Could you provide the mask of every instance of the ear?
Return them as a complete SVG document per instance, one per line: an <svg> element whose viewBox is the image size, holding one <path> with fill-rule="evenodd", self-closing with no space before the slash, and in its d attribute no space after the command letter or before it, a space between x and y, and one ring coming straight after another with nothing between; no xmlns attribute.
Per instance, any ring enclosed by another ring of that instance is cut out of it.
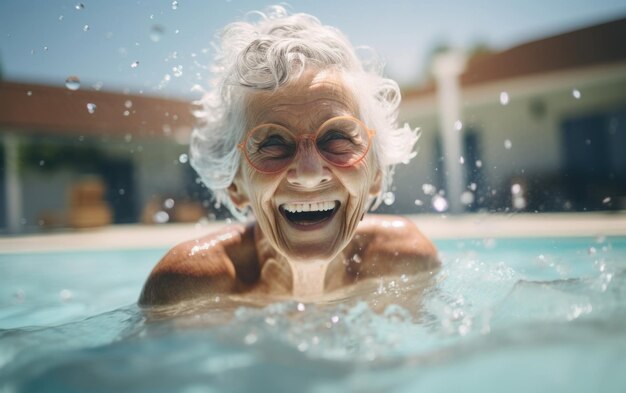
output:
<svg viewBox="0 0 626 393"><path fill-rule="evenodd" d="M375 177L373 182L369 190L370 196L376 196L381 192L382 186L382 171L379 169L377 169Z"/></svg>
<svg viewBox="0 0 626 393"><path fill-rule="evenodd" d="M238 209L242 210L246 208L249 202L248 196L244 189L240 173L239 171L230 185L227 190L230 198L233 203Z"/></svg>

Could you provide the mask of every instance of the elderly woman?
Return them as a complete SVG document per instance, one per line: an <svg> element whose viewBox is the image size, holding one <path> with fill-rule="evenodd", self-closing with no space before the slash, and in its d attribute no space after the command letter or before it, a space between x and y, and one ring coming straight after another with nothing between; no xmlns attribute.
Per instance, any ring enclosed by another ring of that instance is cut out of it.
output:
<svg viewBox="0 0 626 393"><path fill-rule="evenodd" d="M381 76L382 67L370 59L360 60L355 50L342 33L305 14L288 15L282 7L274 7L256 23L241 22L228 25L222 33L221 51L216 58L214 85L203 101L207 114L204 124L194 132L191 144L191 164L220 203L225 204L235 216L249 223L228 226L203 238L180 244L168 252L150 274L139 300L142 305L167 304L211 294L265 294L309 300L369 278L387 275L415 274L438 266L436 250L411 221L398 217L377 215L365 217L366 210L378 206L382 194L390 186L393 165L411 160L418 133L407 126L398 129L396 122L400 93L396 83Z"/></svg>

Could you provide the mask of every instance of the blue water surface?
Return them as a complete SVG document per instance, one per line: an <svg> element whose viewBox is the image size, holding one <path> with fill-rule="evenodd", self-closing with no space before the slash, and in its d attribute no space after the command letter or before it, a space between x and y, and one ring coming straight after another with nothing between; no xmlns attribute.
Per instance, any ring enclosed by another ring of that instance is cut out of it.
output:
<svg viewBox="0 0 626 393"><path fill-rule="evenodd" d="M437 240L444 267L435 276L417 279L405 276L375 281L365 289L341 300L315 304L301 304L293 301L259 305L247 305L216 296L198 304L159 313L145 313L135 305L142 283L165 249L51 253L0 254L0 392L416 392L502 391L513 392L622 392L626 381L626 237Z"/></svg>

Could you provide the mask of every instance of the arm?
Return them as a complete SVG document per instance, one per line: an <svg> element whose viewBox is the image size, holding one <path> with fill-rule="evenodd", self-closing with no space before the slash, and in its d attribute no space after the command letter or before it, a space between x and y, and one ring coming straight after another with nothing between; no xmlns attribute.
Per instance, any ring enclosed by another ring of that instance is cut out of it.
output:
<svg viewBox="0 0 626 393"><path fill-rule="evenodd" d="M362 278L389 275L414 274L425 271L437 269L440 265L435 246L417 227L413 221L401 216L379 215L368 215L359 226L351 252L361 258L360 266L356 267L358 274Z"/></svg>
<svg viewBox="0 0 626 393"><path fill-rule="evenodd" d="M179 244L170 250L159 262L154 268L145 283L138 303L143 306L171 304L176 302L214 293L234 293L249 282L254 281L259 272L255 272L256 256L253 244L253 233L252 226L246 227L239 225L233 225L225 228L202 238Z"/></svg>

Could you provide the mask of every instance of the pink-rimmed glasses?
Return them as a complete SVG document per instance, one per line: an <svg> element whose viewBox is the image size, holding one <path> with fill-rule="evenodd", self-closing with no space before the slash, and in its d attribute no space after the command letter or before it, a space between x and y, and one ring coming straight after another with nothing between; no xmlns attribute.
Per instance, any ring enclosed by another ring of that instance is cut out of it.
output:
<svg viewBox="0 0 626 393"><path fill-rule="evenodd" d="M256 170L265 174L277 173L286 169L293 161L299 152L304 146L304 141L309 141L321 157L331 165L339 167L348 167L356 165L366 156L371 146L371 139L375 135L375 131L366 127L363 122L351 116L338 116L325 121L316 132L298 136L286 127L271 123L258 125L249 131L242 143L237 146L243 153L250 165Z"/></svg>

